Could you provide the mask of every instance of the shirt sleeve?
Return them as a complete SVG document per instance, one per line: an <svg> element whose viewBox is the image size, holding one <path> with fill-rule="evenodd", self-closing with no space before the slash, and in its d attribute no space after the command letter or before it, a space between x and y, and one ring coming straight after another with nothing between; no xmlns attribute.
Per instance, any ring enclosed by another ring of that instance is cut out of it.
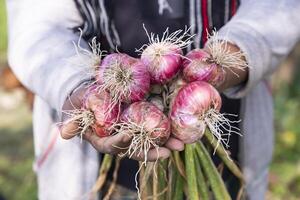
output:
<svg viewBox="0 0 300 200"><path fill-rule="evenodd" d="M74 88L90 77L80 69L69 62L68 59L76 55L75 48L73 42L77 43L79 36L73 32L73 28L81 24L82 21L73 0L7 0L9 38L8 57L9 63L15 73L22 83L36 94L46 101L50 106L60 112L64 102ZM81 41L81 46L86 48L88 43Z"/></svg>
<svg viewBox="0 0 300 200"><path fill-rule="evenodd" d="M239 98L243 97L260 81L272 73L283 59L292 49L299 39L300 33L300 0L279 0L275 1L271 0L243 0L236 14L219 32L219 37L237 45L244 53L249 66L249 76L247 82L225 91L226 95L232 98Z"/></svg>

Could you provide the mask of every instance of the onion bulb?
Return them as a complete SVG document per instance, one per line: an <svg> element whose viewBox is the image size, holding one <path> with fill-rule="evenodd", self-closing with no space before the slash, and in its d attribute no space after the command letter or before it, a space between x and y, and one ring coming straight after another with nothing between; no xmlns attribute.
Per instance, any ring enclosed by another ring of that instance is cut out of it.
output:
<svg viewBox="0 0 300 200"><path fill-rule="evenodd" d="M105 91L100 92L95 89L93 89L88 92L86 97L83 103L83 107L84 109L89 111L89 112L93 111L93 118L94 123L90 125L92 126L91 127L94 131L99 137L104 137L108 136L112 134L112 125L118 121L118 119L120 112L120 107L117 105L112 103L112 99L109 93Z"/></svg>
<svg viewBox="0 0 300 200"><path fill-rule="evenodd" d="M149 150L153 148L157 148L162 145L166 142L170 135L171 124L167 116L158 108L153 104L149 102L143 101L132 103L127 109L122 112L118 125L119 129L116 130L121 134L126 134L132 137L132 141L125 155L128 155L129 158L134 155L139 156L145 156L145 163L147 160L147 154Z"/></svg>
<svg viewBox="0 0 300 200"><path fill-rule="evenodd" d="M209 83L216 87L222 84L225 80L225 76L226 70L231 72L237 76L239 76L234 69L244 70L249 67L247 62L246 62L244 53L232 44L230 46L226 39L227 38L220 38L215 30L212 35L209 35L209 39L205 45L205 50L201 49L197 49L193 50L186 55L183 65L183 78L189 82L196 81L204 81Z"/></svg>
<svg viewBox="0 0 300 200"><path fill-rule="evenodd" d="M227 146L229 141L230 134L235 133L240 134L239 129L231 126L231 121L225 117L225 115L220 113L221 104L222 104L221 98L218 92L214 87L207 83L202 81L195 81L184 86L180 89L177 95L173 101L171 106L170 117L172 121L172 132L174 136L181 140L185 143L192 143L196 141L202 137L207 126L212 133L217 139L220 143L221 142Z"/></svg>
<svg viewBox="0 0 300 200"><path fill-rule="evenodd" d="M190 82L197 81L204 81L209 83L216 87L223 83L225 79L225 72L223 68L211 60L211 55L202 49L194 49L187 54L185 59L183 63L183 77L186 81Z"/></svg>
<svg viewBox="0 0 300 200"><path fill-rule="evenodd" d="M78 135L82 138L86 131L92 131L100 137L105 137L111 135L112 131L112 125L117 122L119 114L120 113L119 108L116 104L112 107L112 100L108 92L103 91L100 93L97 91L96 86L91 86L86 92L82 101L82 105L80 109L76 109L63 112L70 117L63 123L62 129L66 128L71 129L72 134L63 137L66 139L72 138L73 136Z"/></svg>
<svg viewBox="0 0 300 200"><path fill-rule="evenodd" d="M188 30L180 30L170 33L168 29L164 32L161 38L159 36L152 33L149 34L145 28L145 30L149 39L149 44L145 44L138 50L141 54L141 60L147 67L151 77L151 82L155 84L164 84L171 80L179 71L181 69L182 59L183 54L182 49L189 45L192 42L190 41L191 37L188 33Z"/></svg>
<svg viewBox="0 0 300 200"><path fill-rule="evenodd" d="M114 103L118 103L123 102L129 103L142 100L149 91L150 89L150 77L146 67L140 60L121 53L112 53L114 54L107 55L102 61L98 71L97 78L97 82L100 86L100 91L108 91L112 98Z"/></svg>

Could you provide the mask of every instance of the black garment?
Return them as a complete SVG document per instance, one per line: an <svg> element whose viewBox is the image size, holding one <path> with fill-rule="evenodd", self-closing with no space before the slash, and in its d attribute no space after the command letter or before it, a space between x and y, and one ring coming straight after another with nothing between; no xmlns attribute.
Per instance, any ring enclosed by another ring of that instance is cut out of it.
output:
<svg viewBox="0 0 300 200"><path fill-rule="evenodd" d="M144 44L148 42L148 39L144 29L143 28L143 23L148 31L161 34L169 27L171 33L179 29L184 29L186 24L188 26L188 19L186 14L188 8L184 7L180 9L182 14L180 15L171 15L166 10L161 17L158 13L158 8L157 1L149 0L128 0L124 1L120 0L113 0L114 4L109 6L110 11L111 10L110 14L115 24L120 37L121 45L118 49L122 52L124 52L132 56L137 57L138 55L135 51L136 48L140 48ZM180 2L183 0L175 0Z"/></svg>
<svg viewBox="0 0 300 200"><path fill-rule="evenodd" d="M106 6L110 20L114 22L120 38L121 46L117 48L121 52L123 52L135 57L139 57L135 50L136 48L140 48L143 44L147 43L148 39L143 28L143 23L148 31L160 34L161 35L168 26L171 33L172 32L186 27L184 26L189 26L189 5L187 0L175 0L169 1L174 12L172 13L165 11L163 15L158 15L158 4L156 0L108 0ZM125 159L121 164L118 181L118 183L128 188L133 189L135 188L134 176L138 168L138 165L136 161ZM225 4L223 0L214 0L212 6L213 12L213 26L218 29L224 24L224 8ZM222 96L223 103L222 108L222 112L239 115L240 109L240 100L234 100L226 98ZM231 155L234 160L238 160L238 137L233 135L231 139ZM101 37L101 47L109 51L109 47L105 41L105 37ZM229 180L231 176L225 169L224 178ZM238 117L231 117L233 121L238 121ZM91 37L99 34L99 32L95 32L95 34L90 36ZM220 162L216 158L216 163ZM110 172L110 178L113 173Z"/></svg>

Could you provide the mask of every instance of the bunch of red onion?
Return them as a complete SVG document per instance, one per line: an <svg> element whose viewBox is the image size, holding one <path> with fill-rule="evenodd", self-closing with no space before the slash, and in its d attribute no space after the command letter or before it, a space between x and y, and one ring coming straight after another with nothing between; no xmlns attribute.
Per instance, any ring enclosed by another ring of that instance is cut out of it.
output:
<svg viewBox="0 0 300 200"><path fill-rule="evenodd" d="M172 132L174 136L186 143L192 143L199 140L207 126L218 140L225 143L224 134L220 127L230 127L225 129L229 133L237 131L231 129L230 122L224 115L220 114L221 98L218 92L213 86L217 86L225 80L225 68L232 67L234 63L239 69L245 67L247 63L240 61L241 53L229 53L226 42L216 39L215 35L211 36L206 46L206 50L196 49L183 56L182 49L191 43L192 36L188 35L188 30L184 31L180 30L172 33L167 29L163 34L161 38L157 35L146 32L150 42L138 50L141 54L141 59L134 58L122 53L115 53L108 55L102 60L94 73L96 88L89 97L96 99L97 105L91 104L83 108L92 108L95 119L87 124L94 124L93 128L101 137L110 135L113 128L116 133L128 134L134 138L127 152L129 156L148 152L150 148L161 146L166 141L170 134L169 124L172 124ZM158 88L154 95L150 88ZM153 103L146 102L147 98Z"/></svg>
<svg viewBox="0 0 300 200"><path fill-rule="evenodd" d="M214 34L207 42L205 50L201 49L192 50L184 57L182 49L191 44L192 36L188 34L188 30L179 30L172 33L167 29L161 37L146 31L150 43L142 46L139 50L141 58L135 58L123 53L115 53L107 55L103 60L99 59L99 49L100 45L94 42L92 46L92 53L85 53L89 59L88 64L92 69L94 82L87 92L83 101L82 109L74 111L70 120L76 121L80 126L79 134L84 134L88 129L92 129L99 137L106 137L112 134L125 134L133 138L123 154L130 157L144 157L142 164L146 165L147 161L147 155L150 149L157 149L165 144L172 133L177 138L187 144L197 142L203 135L207 127L218 141L217 145L221 143L228 147L229 138L232 133L239 134L239 129L231 126L232 121L226 118L226 114L220 114L222 102L220 95L215 88L224 82L227 69L237 68L243 70L248 64L243 60L241 52L232 53L227 47L227 43L218 39ZM186 150L185 159L194 159L194 153ZM197 186L186 177L191 186ZM190 168L195 168L192 163Z"/></svg>

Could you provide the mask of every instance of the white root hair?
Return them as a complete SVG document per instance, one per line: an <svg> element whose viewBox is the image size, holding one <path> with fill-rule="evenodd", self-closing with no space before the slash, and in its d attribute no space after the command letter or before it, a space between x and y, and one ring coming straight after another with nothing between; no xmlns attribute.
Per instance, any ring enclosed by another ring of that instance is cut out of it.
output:
<svg viewBox="0 0 300 200"><path fill-rule="evenodd" d="M115 162L115 167L113 173L113 179L108 189L108 191L104 197L103 200L110 200L112 195L115 190L117 185L117 181L119 169L121 161L121 158L120 157L116 157Z"/></svg>
<svg viewBox="0 0 300 200"><path fill-rule="evenodd" d="M143 26L149 40L149 44L144 44L140 49L136 49L136 52L141 55L145 55L149 60L151 64L148 67L150 68L150 72L156 74L155 72L161 69L157 66L160 66L162 61L164 65L167 65L166 60L163 56L171 55L178 56L183 58L187 58L180 53L181 52L174 51L175 49L173 48L178 48L178 50L183 49L189 46L193 43L192 38L195 36L190 34L190 28L185 27L185 31L180 29L172 33L169 32L169 28L166 29L160 38L158 34L155 34L151 32L149 33L145 27L144 23Z"/></svg>
<svg viewBox="0 0 300 200"><path fill-rule="evenodd" d="M95 122L95 118L93 113L91 112L93 111L82 109L77 109L73 110L66 110L62 112L70 117L65 123L71 122L72 121L78 124L78 128L77 128L74 130L71 131L76 133L75 134L75 135L79 135L81 139L81 143L82 142L83 136L86 132L87 130L91 128L91 127Z"/></svg>
<svg viewBox="0 0 300 200"><path fill-rule="evenodd" d="M97 89L99 92L104 91L109 91L111 98L111 104L107 107L111 108L107 111L110 112L117 104L120 108L122 102L124 101L128 101L132 93L130 85L133 81L132 76L132 71L127 67L123 67L120 60L116 59L110 68L108 68L104 71L103 75L103 79L104 79L102 84L97 86Z"/></svg>
<svg viewBox="0 0 300 200"><path fill-rule="evenodd" d="M150 164L149 162L145 168L140 162L140 165L144 167L144 173L141 174L139 178L140 180L139 190L142 191L144 190L152 174L152 173L154 169L154 173L156 171L155 166L156 163L150 162Z"/></svg>
<svg viewBox="0 0 300 200"><path fill-rule="evenodd" d="M185 30L180 29L172 33L169 32L169 28L166 29L163 33L162 37L160 39L159 35L151 32L149 33L144 24L143 23L143 27L147 35L149 42L148 44L144 44L140 49L135 49L137 53L142 54L146 48L152 45L158 45L162 48L166 50L166 51L155 52L161 55L167 54L171 53L167 51L169 46L170 47L175 45L177 46L181 49L183 49L187 47L191 44L193 43L192 38L195 37L188 32L190 32L190 28L185 27Z"/></svg>
<svg viewBox="0 0 300 200"><path fill-rule="evenodd" d="M100 90L105 90L110 92L111 96L114 101L118 101L121 97L128 97L130 96L132 91L130 89L129 84L131 83L132 79L132 72L129 70L122 67L120 61L116 60L114 65L115 66L105 70L103 75L104 81L104 83L100 86L99 87Z"/></svg>
<svg viewBox="0 0 300 200"><path fill-rule="evenodd" d="M214 30L212 34L208 34L208 40L205 46L208 50L211 55L211 61L214 62L220 66L228 69L232 72L237 76L238 76L238 74L232 70L235 69L244 70L249 67L248 63L244 60L245 56L243 52L242 51L232 52L230 50L228 46L228 42L224 39L220 39L218 35L218 32Z"/></svg>
<svg viewBox="0 0 300 200"><path fill-rule="evenodd" d="M71 136L75 136L77 135L80 137L81 143L83 139L83 135L87 132L85 131L89 130L96 121L95 117L92 111L91 111L87 109L80 108L80 109L77 108L72 101L70 94L67 98L70 104L71 108L70 110L61 110L62 115L65 115L69 117L66 119L68 120L55 123L55 125L59 127L64 125L70 122L74 122L79 125L78 126L76 129L72 130L70 130L71 133L67 135ZM74 92L76 90L75 88Z"/></svg>
<svg viewBox="0 0 300 200"><path fill-rule="evenodd" d="M211 132L217 140L217 145L215 149L214 150L214 154L220 143L224 145L221 145L224 149L229 159L231 159L230 158L226 150L226 149L230 147L229 145L230 137L232 134L236 134L240 136L242 136L242 135L239 128L231 125L231 123L238 123L242 120L234 121L230 120L225 116L236 116L237 115L225 113L220 113L214 109L212 108L211 108L204 114L203 119L205 123L208 127Z"/></svg>
<svg viewBox="0 0 300 200"><path fill-rule="evenodd" d="M138 176L143 166L147 167L147 159L148 161L147 155L149 151L149 150L154 148L157 152L157 155L159 155L159 145L156 143L159 139L159 135L155 137L151 137L151 133L155 132L156 131L162 131L166 129L162 128L154 128L151 130L146 130L145 127L145 123L141 124L138 124L130 120L127 122L120 122L116 124L112 125L115 130L116 134L126 134L132 138L131 142L129 146L125 148L116 146L116 148L125 149L125 153L120 153L119 156L122 157L129 156L127 157L132 158L132 156L138 156L136 157L144 156L144 160L140 162L140 166L138 170L135 175L135 180L137 193L138 195L138 199L141 199L141 193L138 184ZM158 161L158 157L156 161L155 161L154 165L155 167ZM155 169L154 171L154 175L157 176Z"/></svg>
<svg viewBox="0 0 300 200"><path fill-rule="evenodd" d="M145 127L145 123L141 124L138 124L130 120L127 122L120 122L114 125L114 129L116 129L116 133L122 134L126 134L132 138L130 145L124 149L127 149L126 152L121 154L120 156L127 156L130 158L133 156L144 156L144 160L143 163L146 167L147 159L147 154L149 150L153 148L158 149L159 145L157 144L157 140L159 140L160 135L153 137L152 138L151 133L158 131L162 131L166 129L162 128L154 128L151 130L147 130Z"/></svg>
<svg viewBox="0 0 300 200"><path fill-rule="evenodd" d="M93 38L89 44L90 50L85 48L81 47L80 42L81 44L82 34L83 34L81 29L79 29L80 31L80 35L79 39L77 43L73 42L75 48L76 54L68 59L68 62L73 65L77 67L92 78L94 78L100 64L102 56L106 52L101 50L101 44L97 42L97 41L96 37Z"/></svg>

